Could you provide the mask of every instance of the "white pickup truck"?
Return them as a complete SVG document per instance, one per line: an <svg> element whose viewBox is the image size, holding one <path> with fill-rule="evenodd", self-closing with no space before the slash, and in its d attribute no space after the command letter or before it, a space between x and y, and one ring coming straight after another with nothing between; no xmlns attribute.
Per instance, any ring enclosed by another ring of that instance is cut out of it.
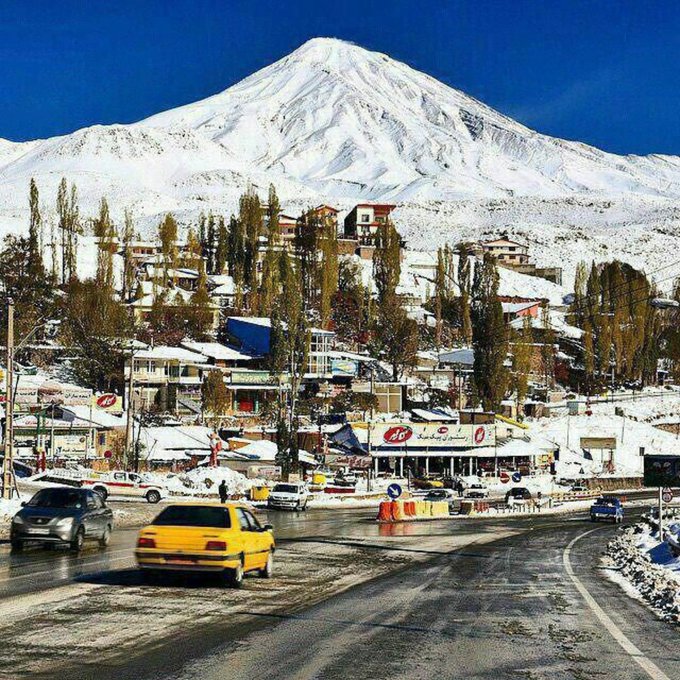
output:
<svg viewBox="0 0 680 680"><path fill-rule="evenodd" d="M150 503L158 503L165 494L162 487L152 484L144 480L142 476L136 473L119 471L114 471L94 477L83 479L81 483L82 487L89 488L98 493L106 500L110 496L145 499Z"/></svg>

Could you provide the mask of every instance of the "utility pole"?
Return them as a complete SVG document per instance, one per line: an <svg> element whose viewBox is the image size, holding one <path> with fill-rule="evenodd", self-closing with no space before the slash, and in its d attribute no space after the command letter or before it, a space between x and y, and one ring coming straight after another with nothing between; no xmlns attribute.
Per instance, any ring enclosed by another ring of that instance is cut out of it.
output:
<svg viewBox="0 0 680 680"><path fill-rule="evenodd" d="M659 518L658 516L659 526L659 541L663 541L663 487L659 486L658 507L658 512Z"/></svg>
<svg viewBox="0 0 680 680"><path fill-rule="evenodd" d="M130 368L128 386L127 411L126 420L125 443L123 457L123 469L127 471L128 455L131 447L132 439L133 409L133 383L134 361L134 354L131 352L130 359Z"/></svg>
<svg viewBox="0 0 680 680"><path fill-rule="evenodd" d="M2 495L4 499L12 499L17 486L14 473L13 444L14 431L13 424L14 398L13 382L14 362L14 303L10 297L7 308L7 336L6 353L7 357L6 384L6 417L3 472L2 477Z"/></svg>

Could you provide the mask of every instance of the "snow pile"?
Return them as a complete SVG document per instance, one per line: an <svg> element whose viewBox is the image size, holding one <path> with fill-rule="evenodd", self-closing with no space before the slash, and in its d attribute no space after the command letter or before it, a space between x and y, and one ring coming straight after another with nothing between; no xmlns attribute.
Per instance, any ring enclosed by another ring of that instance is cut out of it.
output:
<svg viewBox="0 0 680 680"><path fill-rule="evenodd" d="M614 564L620 568L620 572L634 588L640 596L654 608L666 620L676 622L680 621L680 581L671 568L680 566L680 560L671 556L666 544L654 539L649 532L649 527L643 524L638 524L633 527L622 529L608 545L607 554Z"/></svg>
<svg viewBox="0 0 680 680"><path fill-rule="evenodd" d="M17 498L10 500L0 498L0 524L9 523L14 515L20 510L22 500L21 498Z"/></svg>
<svg viewBox="0 0 680 680"><path fill-rule="evenodd" d="M225 467L210 468L206 467L200 467L192 470L183 475L176 478L182 485L183 493L198 496L218 496L218 487L224 479L229 495L245 495L253 485L257 484L258 480L250 479L237 472ZM180 489L173 480L171 490Z"/></svg>

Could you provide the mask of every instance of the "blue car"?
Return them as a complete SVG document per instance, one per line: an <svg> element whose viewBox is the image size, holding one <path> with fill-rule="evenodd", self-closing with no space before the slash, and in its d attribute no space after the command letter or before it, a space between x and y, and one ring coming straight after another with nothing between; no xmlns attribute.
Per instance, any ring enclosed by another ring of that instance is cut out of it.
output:
<svg viewBox="0 0 680 680"><path fill-rule="evenodd" d="M610 520L616 523L621 523L623 519L624 513L623 504L619 498L612 496L600 496L593 504L590 509L591 522L596 522L601 519Z"/></svg>

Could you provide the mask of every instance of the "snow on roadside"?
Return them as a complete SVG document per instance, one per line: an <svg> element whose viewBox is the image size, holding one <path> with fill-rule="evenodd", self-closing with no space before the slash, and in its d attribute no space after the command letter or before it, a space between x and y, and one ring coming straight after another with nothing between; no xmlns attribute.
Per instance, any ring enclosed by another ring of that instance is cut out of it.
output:
<svg viewBox="0 0 680 680"><path fill-rule="evenodd" d="M10 522L13 516L20 510L21 507L22 497L10 500L0 498L0 523Z"/></svg>
<svg viewBox="0 0 680 680"><path fill-rule="evenodd" d="M680 622L680 558L673 558L666 543L660 541L651 533L648 525L640 523L631 527L627 527L618 532L615 538L611 540L607 547L607 557L620 569L619 574L625 579L623 585L628 585L666 621Z"/></svg>

